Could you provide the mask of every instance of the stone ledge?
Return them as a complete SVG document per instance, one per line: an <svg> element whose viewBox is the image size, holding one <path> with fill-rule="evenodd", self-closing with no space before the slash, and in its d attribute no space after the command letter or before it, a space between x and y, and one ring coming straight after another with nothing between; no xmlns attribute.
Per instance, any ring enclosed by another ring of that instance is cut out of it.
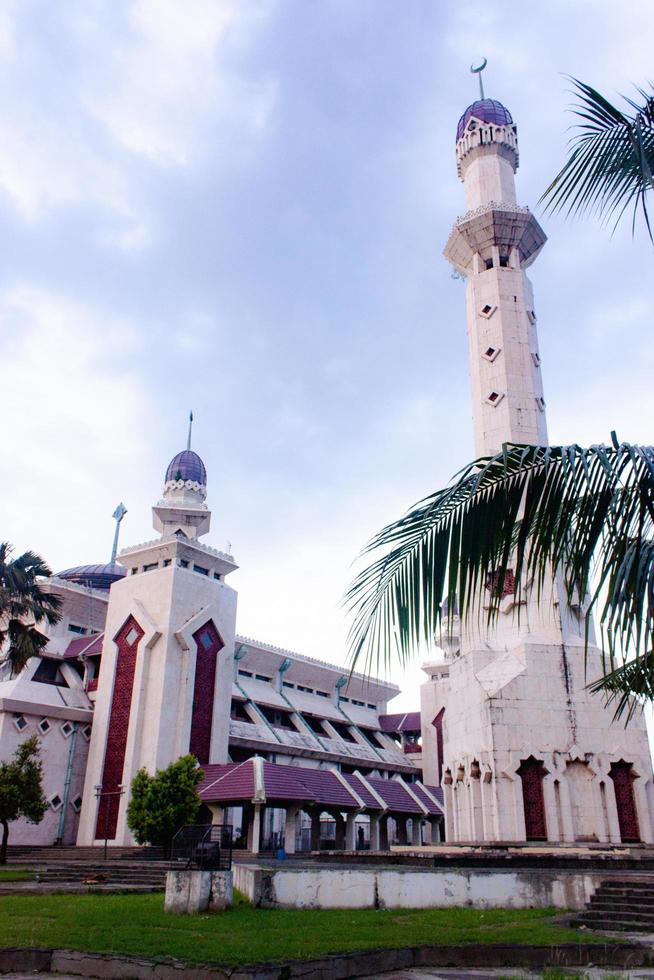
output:
<svg viewBox="0 0 654 980"><path fill-rule="evenodd" d="M87 978L149 980L274 980L345 980L358 977L369 977L396 970L427 966L444 968L563 967L603 966L634 968L652 965L654 957L650 946L631 943L588 943L545 946L510 944L452 946L422 946L393 949L380 949L329 955L316 960L230 967L207 964L190 964L169 958L157 960L56 949L0 949L0 973L17 972L64 973Z"/></svg>

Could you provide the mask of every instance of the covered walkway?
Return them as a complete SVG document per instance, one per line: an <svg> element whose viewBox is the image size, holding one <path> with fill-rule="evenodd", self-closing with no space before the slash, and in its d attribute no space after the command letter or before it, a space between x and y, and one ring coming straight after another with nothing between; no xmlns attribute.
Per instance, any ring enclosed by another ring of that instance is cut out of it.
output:
<svg viewBox="0 0 654 980"><path fill-rule="evenodd" d="M242 832L250 852L259 853L262 848L262 834L267 810L283 811L280 840L288 854L295 853L301 814L306 814L310 821L309 850L318 851L321 846L321 818L325 813L334 826L333 848L353 851L364 847L372 851L387 851L394 838L399 845L427 845L440 841L443 816L442 793L439 787L426 786L420 782L408 783L398 777L386 779L357 772L346 774L333 770L322 770L275 764L256 756L239 764L207 765L203 767L204 778L199 788L200 797L211 811L215 822L223 822L226 808L239 807L243 809Z"/></svg>

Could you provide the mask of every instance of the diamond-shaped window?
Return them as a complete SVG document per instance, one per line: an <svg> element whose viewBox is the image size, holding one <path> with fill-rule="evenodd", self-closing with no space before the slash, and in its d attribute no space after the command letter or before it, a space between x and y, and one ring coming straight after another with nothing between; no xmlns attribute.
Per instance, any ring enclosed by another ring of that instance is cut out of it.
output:
<svg viewBox="0 0 654 980"><path fill-rule="evenodd" d="M38 725L39 730L44 736L51 729L51 725L47 718L42 718Z"/></svg>
<svg viewBox="0 0 654 980"><path fill-rule="evenodd" d="M492 363L497 357L502 349L490 346L483 352L482 356L488 361Z"/></svg>
<svg viewBox="0 0 654 980"><path fill-rule="evenodd" d="M139 634L137 630L133 626L127 633L125 638L127 645L132 646L137 641Z"/></svg>

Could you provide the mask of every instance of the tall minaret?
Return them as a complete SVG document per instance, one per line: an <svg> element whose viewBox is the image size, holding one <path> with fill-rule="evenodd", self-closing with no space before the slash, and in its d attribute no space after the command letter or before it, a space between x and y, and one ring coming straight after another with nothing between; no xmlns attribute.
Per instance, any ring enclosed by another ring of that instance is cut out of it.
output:
<svg viewBox="0 0 654 980"><path fill-rule="evenodd" d="M476 453L479 457L499 452L503 443L547 444L545 411L532 288L525 271L539 253L547 238L529 210L516 204L514 176L518 166L517 131L509 111L498 101L482 98L468 107L457 124L456 151L458 174L464 184L468 211L456 220L443 254L467 281L466 297L470 368Z"/></svg>
<svg viewBox="0 0 654 980"><path fill-rule="evenodd" d="M489 604L493 575L479 590L479 612L461 625L461 636L449 635L450 658L425 667L429 680L422 686L423 767L427 783L442 780L448 841L653 842L654 785L648 739L642 712L638 708L627 725L613 721L611 708L588 691L588 683L604 673L603 653L592 642L586 647L584 609L569 606L554 576L543 584L540 600L526 581L522 596L516 596L513 574L505 579L497 621L490 628L482 608ZM497 453L504 442L546 444L547 436L532 290L524 271L544 245L545 236L529 210L516 204L514 176L518 163L516 129L508 109L483 96L467 108L459 121L456 142L457 169L465 187L468 211L456 221L445 250L446 257L468 281L466 300L476 449L479 456Z"/></svg>
<svg viewBox="0 0 654 980"><path fill-rule="evenodd" d="M202 763L227 761L237 594L224 580L237 566L230 555L217 551L198 540L209 530L211 515L206 505L207 473L201 457L190 448L190 432L186 448L174 456L166 470L162 498L153 508L153 523L160 536L154 540L124 549L117 557L128 573L112 586L107 613L101 665L78 836L79 844L91 844L106 837L113 844L133 843L125 820L131 782L141 767L152 774L190 751Z"/></svg>

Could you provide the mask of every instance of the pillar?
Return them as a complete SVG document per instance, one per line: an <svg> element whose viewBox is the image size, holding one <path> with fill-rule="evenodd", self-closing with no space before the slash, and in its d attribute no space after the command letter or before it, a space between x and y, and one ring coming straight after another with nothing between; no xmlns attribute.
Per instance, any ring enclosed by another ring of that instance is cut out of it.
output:
<svg viewBox="0 0 654 980"><path fill-rule="evenodd" d="M247 848L251 853L256 854L260 853L261 833L261 815L262 805L257 803L254 807L253 817L248 828Z"/></svg>
<svg viewBox="0 0 654 980"><path fill-rule="evenodd" d="M310 845L312 851L318 851L320 848L320 810L313 809L309 811L311 819L311 826Z"/></svg>
<svg viewBox="0 0 654 980"><path fill-rule="evenodd" d="M345 821L341 812L336 811L332 814L335 820L335 841L334 845L336 850L343 850L345 846Z"/></svg>
<svg viewBox="0 0 654 980"><path fill-rule="evenodd" d="M209 807L212 817L212 824L218 825L222 825L225 821L225 811L223 807L219 805L215 804L210 804Z"/></svg>
<svg viewBox="0 0 654 980"><path fill-rule="evenodd" d="M421 817L412 817L412 846L421 846L422 842L421 837Z"/></svg>
<svg viewBox="0 0 654 980"><path fill-rule="evenodd" d="M442 820L438 817L432 817L428 819L428 825L430 829L430 840L431 844L442 843Z"/></svg>
<svg viewBox="0 0 654 980"><path fill-rule="evenodd" d="M378 818L379 834L379 850L384 851L389 851L388 826L388 815L384 815Z"/></svg>
<svg viewBox="0 0 654 980"><path fill-rule="evenodd" d="M369 820L370 820L369 832L370 836L370 851L377 851L382 850L381 843L381 817L377 814L370 814Z"/></svg>
<svg viewBox="0 0 654 980"><path fill-rule="evenodd" d="M294 854L296 850L296 842L297 820L300 811L298 807L287 807L286 814L284 834L284 848L287 854Z"/></svg>
<svg viewBox="0 0 654 980"><path fill-rule="evenodd" d="M354 851L356 848L356 831L355 822L357 815L356 811L346 814L345 835L345 849L349 851Z"/></svg>

